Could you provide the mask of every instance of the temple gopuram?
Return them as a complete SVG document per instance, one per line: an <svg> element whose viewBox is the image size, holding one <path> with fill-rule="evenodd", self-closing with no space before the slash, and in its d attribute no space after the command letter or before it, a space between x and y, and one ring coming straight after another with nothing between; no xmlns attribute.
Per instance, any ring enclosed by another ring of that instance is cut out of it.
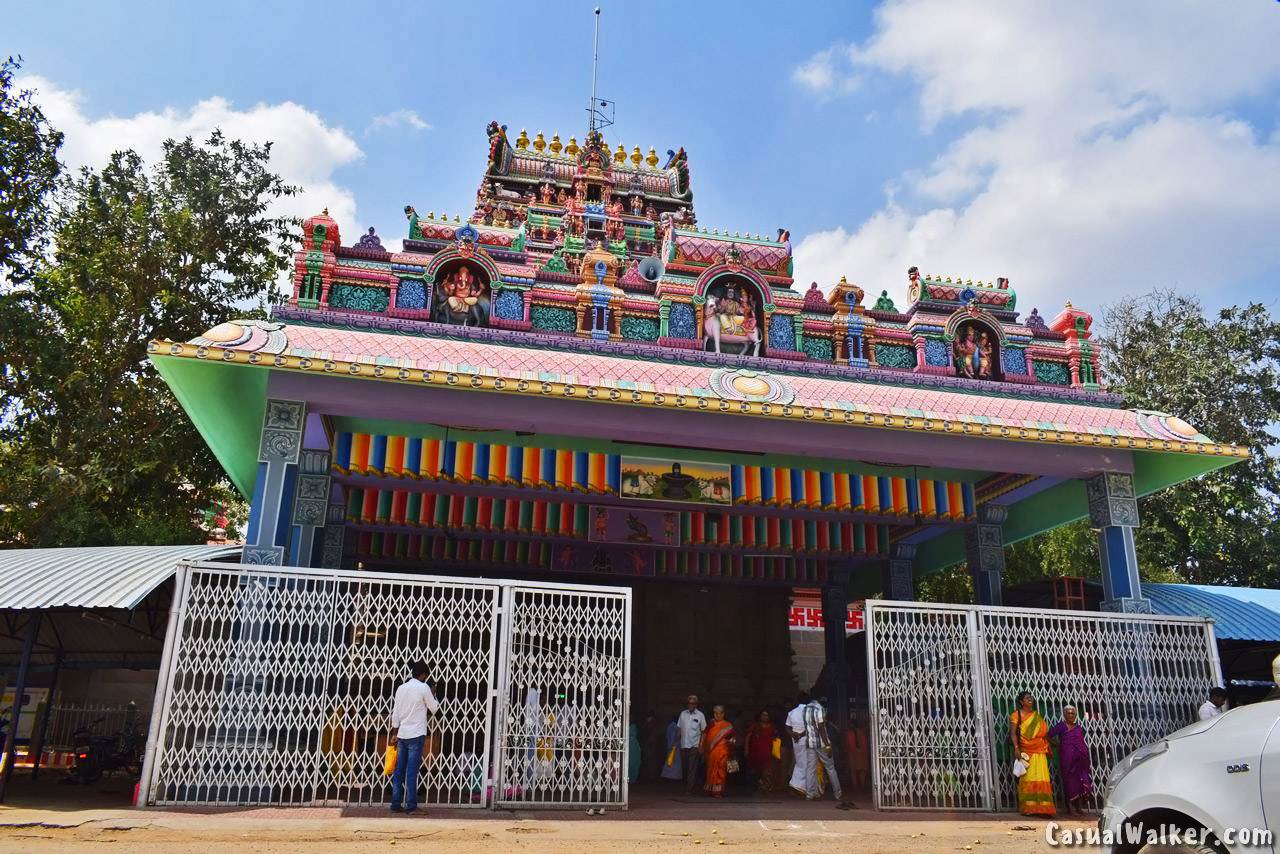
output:
<svg viewBox="0 0 1280 854"><path fill-rule="evenodd" d="M1130 410L1104 386L1090 313L1068 304L1057 312L1022 311L1012 284L906 270L900 283L794 282L791 238L785 227L765 236L704 227L696 217L689 156L612 145L595 129L581 139L510 134L496 122L488 126L482 178L469 216L443 216L410 198L403 249L391 252L372 228L344 244L343 224L321 213L304 221L290 297L265 320L230 320L187 342L153 341L150 356L242 494L252 502L245 562L466 576L594 581L633 589L632 707L678 708L689 690L752 708L795 691L787 626L793 588L816 589L843 629L845 605L861 597L910 599L918 577L967 561L979 604L1000 604L1003 546L1086 516L1098 531L1107 610L1145 612L1133 543L1139 497L1241 459L1246 451L1218 444L1172 414Z"/></svg>

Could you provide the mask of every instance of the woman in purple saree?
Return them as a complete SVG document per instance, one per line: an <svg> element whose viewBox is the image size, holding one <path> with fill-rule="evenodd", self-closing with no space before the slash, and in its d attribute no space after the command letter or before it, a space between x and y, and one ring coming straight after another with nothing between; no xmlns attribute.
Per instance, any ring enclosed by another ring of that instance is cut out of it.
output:
<svg viewBox="0 0 1280 854"><path fill-rule="evenodd" d="M1058 745L1059 766L1069 813L1083 814L1082 801L1092 795L1091 762L1088 747L1084 738L1084 730L1078 719L1078 714L1075 706L1066 706L1063 710L1063 719L1048 730L1048 738L1056 740Z"/></svg>

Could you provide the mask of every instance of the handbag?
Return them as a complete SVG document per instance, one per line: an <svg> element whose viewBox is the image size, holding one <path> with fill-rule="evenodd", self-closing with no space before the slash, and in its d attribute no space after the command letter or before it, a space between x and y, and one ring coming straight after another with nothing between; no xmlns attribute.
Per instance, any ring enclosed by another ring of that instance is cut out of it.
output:
<svg viewBox="0 0 1280 854"><path fill-rule="evenodd" d="M384 776L390 776L394 774L398 757L398 747L394 744L389 744L384 755L384 759L383 772Z"/></svg>
<svg viewBox="0 0 1280 854"><path fill-rule="evenodd" d="M677 748L674 745L669 751L667 755L665 764L669 767L673 766L676 755Z"/></svg>
<svg viewBox="0 0 1280 854"><path fill-rule="evenodd" d="M776 760L781 760L782 756L782 739L776 737L772 740L771 753L772 757Z"/></svg>
<svg viewBox="0 0 1280 854"><path fill-rule="evenodd" d="M1023 752L1013 764L1012 773L1015 778L1019 778L1027 773L1029 766L1029 757Z"/></svg>
<svg viewBox="0 0 1280 854"><path fill-rule="evenodd" d="M726 773L733 774L739 772L740 768L739 760L736 758L729 758L726 763Z"/></svg>

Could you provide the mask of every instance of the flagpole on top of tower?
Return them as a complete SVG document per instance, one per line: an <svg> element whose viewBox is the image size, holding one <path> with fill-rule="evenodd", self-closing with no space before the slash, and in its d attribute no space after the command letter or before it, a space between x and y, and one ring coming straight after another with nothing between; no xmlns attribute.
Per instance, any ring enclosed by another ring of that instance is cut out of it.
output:
<svg viewBox="0 0 1280 854"><path fill-rule="evenodd" d="M613 124L612 106L610 102L597 98L598 58L598 54L601 8L595 6L594 13L593 60L592 65L592 81L591 98L588 109L589 117L589 131L594 132ZM607 116L604 112L605 108L611 110Z"/></svg>

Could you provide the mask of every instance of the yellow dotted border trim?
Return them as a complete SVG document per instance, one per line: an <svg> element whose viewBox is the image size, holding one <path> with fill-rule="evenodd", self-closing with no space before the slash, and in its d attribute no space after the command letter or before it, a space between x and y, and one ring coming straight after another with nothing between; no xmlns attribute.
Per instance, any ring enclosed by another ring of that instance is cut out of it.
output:
<svg viewBox="0 0 1280 854"><path fill-rule="evenodd" d="M147 351L153 355L226 362L311 373L328 374L443 387L693 410L936 433L1127 450L1146 450L1241 458L1248 458L1248 450L1234 445L1173 441L976 423L869 412L856 412L822 407L735 400L673 393L630 390L581 384L380 365L286 355L274 355L210 346L151 340Z"/></svg>

